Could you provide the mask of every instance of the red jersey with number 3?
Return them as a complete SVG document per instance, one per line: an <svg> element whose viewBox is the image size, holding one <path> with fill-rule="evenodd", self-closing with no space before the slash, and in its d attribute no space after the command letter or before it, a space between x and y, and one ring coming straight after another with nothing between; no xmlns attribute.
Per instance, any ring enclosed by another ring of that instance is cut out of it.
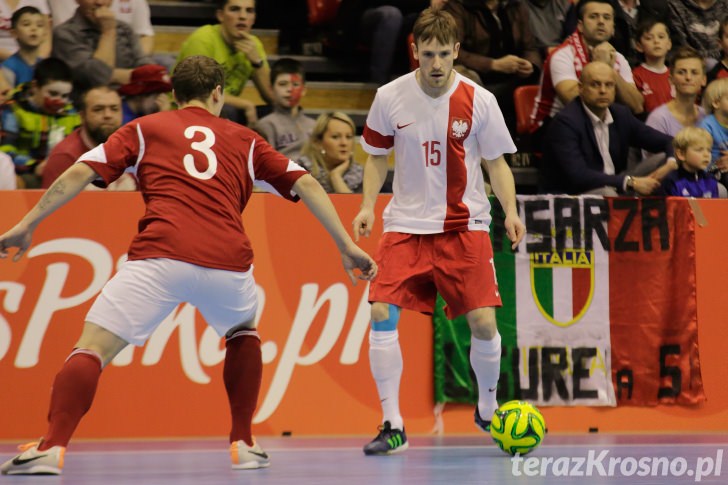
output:
<svg viewBox="0 0 728 485"><path fill-rule="evenodd" d="M452 86L446 93L434 99L426 95L417 82L416 71L405 75L379 89L369 112L361 141L362 146L367 153L374 155L387 155L393 148L395 152L395 173L393 185L393 197L383 213L384 231L417 234L441 233L456 230L489 230L490 218L490 205L486 196L480 159L495 160L505 153L514 153L516 149L494 96L488 91L456 73Z"/></svg>
<svg viewBox="0 0 728 485"><path fill-rule="evenodd" d="M252 263L253 255L251 246L242 224L241 214L253 191L253 184L265 186L268 190L291 200L298 200L291 187L307 171L277 152L261 137L245 127L217 117L202 108L192 107L179 110L162 112L137 119L121 127L104 143L81 156L77 162L87 163L107 185L114 181L129 167L134 167L147 210L139 223L139 231L131 243L128 256L130 260L169 258L207 267L235 271L246 271Z"/></svg>

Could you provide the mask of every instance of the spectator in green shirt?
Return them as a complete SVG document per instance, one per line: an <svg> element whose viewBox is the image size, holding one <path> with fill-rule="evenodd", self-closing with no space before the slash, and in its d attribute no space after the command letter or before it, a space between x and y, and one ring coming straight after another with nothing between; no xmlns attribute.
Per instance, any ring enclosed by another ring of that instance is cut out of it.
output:
<svg viewBox="0 0 728 485"><path fill-rule="evenodd" d="M252 80L265 103L272 103L272 91L270 83L270 71L263 46L259 38L250 34L255 20L255 0L218 0L218 8L216 13L219 24L202 26L193 32L182 46L177 62L187 57L195 55L203 55L213 58L225 68L225 105L222 116L241 123L245 117L245 122L250 125L257 120L255 104L241 96L243 90L248 80Z"/></svg>

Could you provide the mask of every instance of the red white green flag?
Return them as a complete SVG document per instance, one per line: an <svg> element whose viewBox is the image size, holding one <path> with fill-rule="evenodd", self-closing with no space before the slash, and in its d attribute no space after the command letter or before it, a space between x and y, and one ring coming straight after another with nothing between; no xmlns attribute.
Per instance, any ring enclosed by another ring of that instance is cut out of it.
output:
<svg viewBox="0 0 728 485"><path fill-rule="evenodd" d="M491 233L499 285L504 305L497 313L503 348L499 400L526 399L540 405L653 405L659 403L693 404L704 400L698 352L694 221L687 199L619 198L546 196L520 196L519 210L528 234L515 253L511 251L503 230L502 216L496 208ZM469 345L469 338L449 339L458 333L445 330L449 323L436 313L436 401L471 401L475 395L473 387L467 390L457 387L470 380L468 370L458 368L463 346Z"/></svg>

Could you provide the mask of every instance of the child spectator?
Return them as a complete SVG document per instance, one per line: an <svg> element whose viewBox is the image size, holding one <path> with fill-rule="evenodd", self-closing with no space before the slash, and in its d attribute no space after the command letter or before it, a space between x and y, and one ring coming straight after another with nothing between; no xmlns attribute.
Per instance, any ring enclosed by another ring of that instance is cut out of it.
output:
<svg viewBox="0 0 728 485"><path fill-rule="evenodd" d="M273 91L273 112L260 120L256 125L256 130L278 151L293 160L298 159L304 143L309 137L316 122L304 114L300 104L301 99L305 94L305 75L301 63L293 59L287 58L281 58L271 67L271 83Z"/></svg>
<svg viewBox="0 0 728 485"><path fill-rule="evenodd" d="M302 157L298 160L299 164L308 170L318 181L328 193L347 193L360 192L363 180L363 166L353 160L353 156L355 125L349 116L340 112L335 112L320 115L316 121L312 133L302 149Z"/></svg>
<svg viewBox="0 0 728 485"><path fill-rule="evenodd" d="M11 21L13 13L19 9L28 6L34 7L41 12L45 21L44 35L40 47L40 55L45 58L50 55L52 45L51 36L51 27L50 12L47 0L0 0L0 61L4 61L17 51L18 45L11 33Z"/></svg>
<svg viewBox="0 0 728 485"><path fill-rule="evenodd" d="M67 64L57 58L49 58L38 62L32 81L20 86L10 101L3 105L0 113L1 133L0 150L10 155L13 159L17 172L22 178L25 188L39 188L44 161L51 149L73 131L80 123L80 118L69 101L73 86L71 71Z"/></svg>
<svg viewBox="0 0 728 485"><path fill-rule="evenodd" d="M695 127L687 127L678 132L672 141L678 163L678 168L663 179L662 186L665 195L704 198L725 198L727 193L726 188L716 180L714 176L705 170L711 162L711 147L713 140L709 132L704 129Z"/></svg>
<svg viewBox="0 0 728 485"><path fill-rule="evenodd" d="M724 78L728 78L728 15L720 22L719 35L719 40L722 51L722 58L709 72L707 77L709 83L716 79Z"/></svg>
<svg viewBox="0 0 728 485"><path fill-rule="evenodd" d="M36 7L26 6L14 11L11 20L11 33L16 40L19 48L15 53L2 63L2 71L10 86L14 87L32 80L35 66L41 59L40 52L40 46L46 36L50 34L46 32L47 21L45 17Z"/></svg>
<svg viewBox="0 0 728 485"><path fill-rule="evenodd" d="M721 176L720 179L724 186L728 183L728 77L711 82L706 89L703 96L703 107L708 115L703 120L699 126L705 129L711 134L713 141L711 153L711 163L707 170L720 172Z"/></svg>
<svg viewBox="0 0 728 485"><path fill-rule="evenodd" d="M644 112L649 113L659 106L671 100L674 96L669 79L669 70L665 63L666 56L672 46L668 27L663 22L649 18L640 22L636 30L636 48L644 57L644 62L632 70L635 83L644 98Z"/></svg>

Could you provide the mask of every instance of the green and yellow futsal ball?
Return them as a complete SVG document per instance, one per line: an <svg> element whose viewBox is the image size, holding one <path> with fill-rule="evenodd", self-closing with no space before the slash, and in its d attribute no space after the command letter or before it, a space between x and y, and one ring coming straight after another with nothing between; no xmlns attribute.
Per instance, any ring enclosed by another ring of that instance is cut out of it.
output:
<svg viewBox="0 0 728 485"><path fill-rule="evenodd" d="M492 436L497 445L505 452L511 455L525 455L534 450L543 440L546 428L545 419L538 409L533 405L524 401L513 400L505 403L498 408L493 415L490 430Z"/></svg>

